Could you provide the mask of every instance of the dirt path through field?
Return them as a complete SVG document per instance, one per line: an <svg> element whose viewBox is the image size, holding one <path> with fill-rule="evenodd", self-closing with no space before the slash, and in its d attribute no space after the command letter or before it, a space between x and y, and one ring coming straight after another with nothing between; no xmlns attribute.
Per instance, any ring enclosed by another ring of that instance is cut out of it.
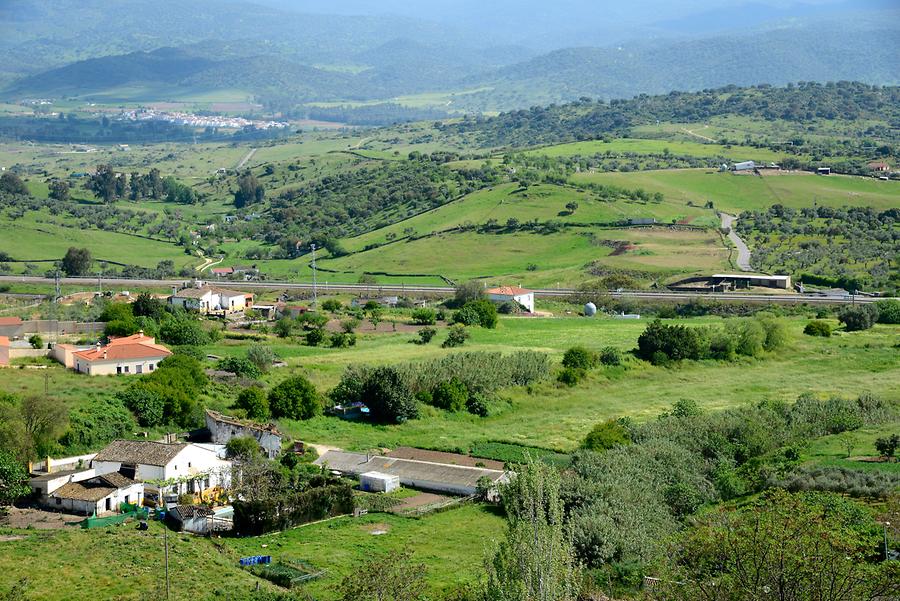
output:
<svg viewBox="0 0 900 601"><path fill-rule="evenodd" d="M239 170L243 168L248 161L254 156L257 151L256 148L252 148L239 162L234 170Z"/></svg>
<svg viewBox="0 0 900 601"><path fill-rule="evenodd" d="M691 130L685 128L681 128L683 132L689 135L703 140L709 142L714 143L717 141L705 135L698 134ZM704 125L703 129L706 129L710 126Z"/></svg>

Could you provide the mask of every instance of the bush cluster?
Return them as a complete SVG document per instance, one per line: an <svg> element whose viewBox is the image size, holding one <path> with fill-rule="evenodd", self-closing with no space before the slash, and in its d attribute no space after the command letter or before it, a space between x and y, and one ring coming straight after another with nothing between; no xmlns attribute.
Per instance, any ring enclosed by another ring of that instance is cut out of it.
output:
<svg viewBox="0 0 900 601"><path fill-rule="evenodd" d="M498 321L498 315L496 306L490 301L482 299L468 301L457 311L453 314L453 322L459 324L466 326L479 326L490 329L496 328Z"/></svg>

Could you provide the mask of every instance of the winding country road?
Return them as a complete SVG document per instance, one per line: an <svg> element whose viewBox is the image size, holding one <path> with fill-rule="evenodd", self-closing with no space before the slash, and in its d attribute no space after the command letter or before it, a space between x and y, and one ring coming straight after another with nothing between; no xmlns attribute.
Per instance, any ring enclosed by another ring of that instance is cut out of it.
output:
<svg viewBox="0 0 900 601"><path fill-rule="evenodd" d="M727 228L729 231L728 236L737 249L738 253L736 264L741 271L749 272L753 270L750 264L751 253L745 242L738 236L734 229L733 225L738 219L734 216L722 212L720 215L722 228Z"/></svg>

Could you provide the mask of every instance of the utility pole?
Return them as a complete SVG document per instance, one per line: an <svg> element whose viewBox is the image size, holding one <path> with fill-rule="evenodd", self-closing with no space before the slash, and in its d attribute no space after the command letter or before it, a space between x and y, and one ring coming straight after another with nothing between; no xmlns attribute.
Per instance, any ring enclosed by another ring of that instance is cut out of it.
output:
<svg viewBox="0 0 900 601"><path fill-rule="evenodd" d="M164 529L164 538L165 560L166 593L166 601L170 601L170 589L169 566L169 555L167 537L168 528L164 520L161 525Z"/></svg>
<svg viewBox="0 0 900 601"><path fill-rule="evenodd" d="M889 558L888 538L887 533L887 527L890 526L890 522L883 522L884 544L884 551L885 560L886 562Z"/></svg>
<svg viewBox="0 0 900 601"><path fill-rule="evenodd" d="M316 256L315 258L316 245L313 243L311 243L312 256L312 260L311 267L312 265L313 285L313 309L315 310L317 302L317 290L316 267Z"/></svg>

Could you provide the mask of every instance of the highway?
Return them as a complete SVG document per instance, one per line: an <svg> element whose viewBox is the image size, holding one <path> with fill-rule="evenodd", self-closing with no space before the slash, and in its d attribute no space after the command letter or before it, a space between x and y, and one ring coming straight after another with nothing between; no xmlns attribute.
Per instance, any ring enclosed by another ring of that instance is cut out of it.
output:
<svg viewBox="0 0 900 601"><path fill-rule="evenodd" d="M629 299L675 301L702 298L712 300L780 304L806 303L811 304L861 304L873 302L880 299L863 296L823 296L811 294L752 294L736 292L730 293L703 293L660 291L627 291L623 290L609 293L614 298ZM430 286L399 284L351 284L319 283L317 287L320 294L332 292L375 294L452 294L455 288L448 286ZM190 282L184 279L169 279L165 280L83 277L62 277L59 282L64 285L82 285L89 289L101 282L105 289L116 288L120 290L126 290L132 287L182 288ZM221 281L220 286L243 290L312 290L313 283L265 281L238 282L232 281ZM0 282L54 285L54 279L34 276L7 276L0 276ZM557 289L534 289L536 297L566 297L574 293L574 289L561 288Z"/></svg>

